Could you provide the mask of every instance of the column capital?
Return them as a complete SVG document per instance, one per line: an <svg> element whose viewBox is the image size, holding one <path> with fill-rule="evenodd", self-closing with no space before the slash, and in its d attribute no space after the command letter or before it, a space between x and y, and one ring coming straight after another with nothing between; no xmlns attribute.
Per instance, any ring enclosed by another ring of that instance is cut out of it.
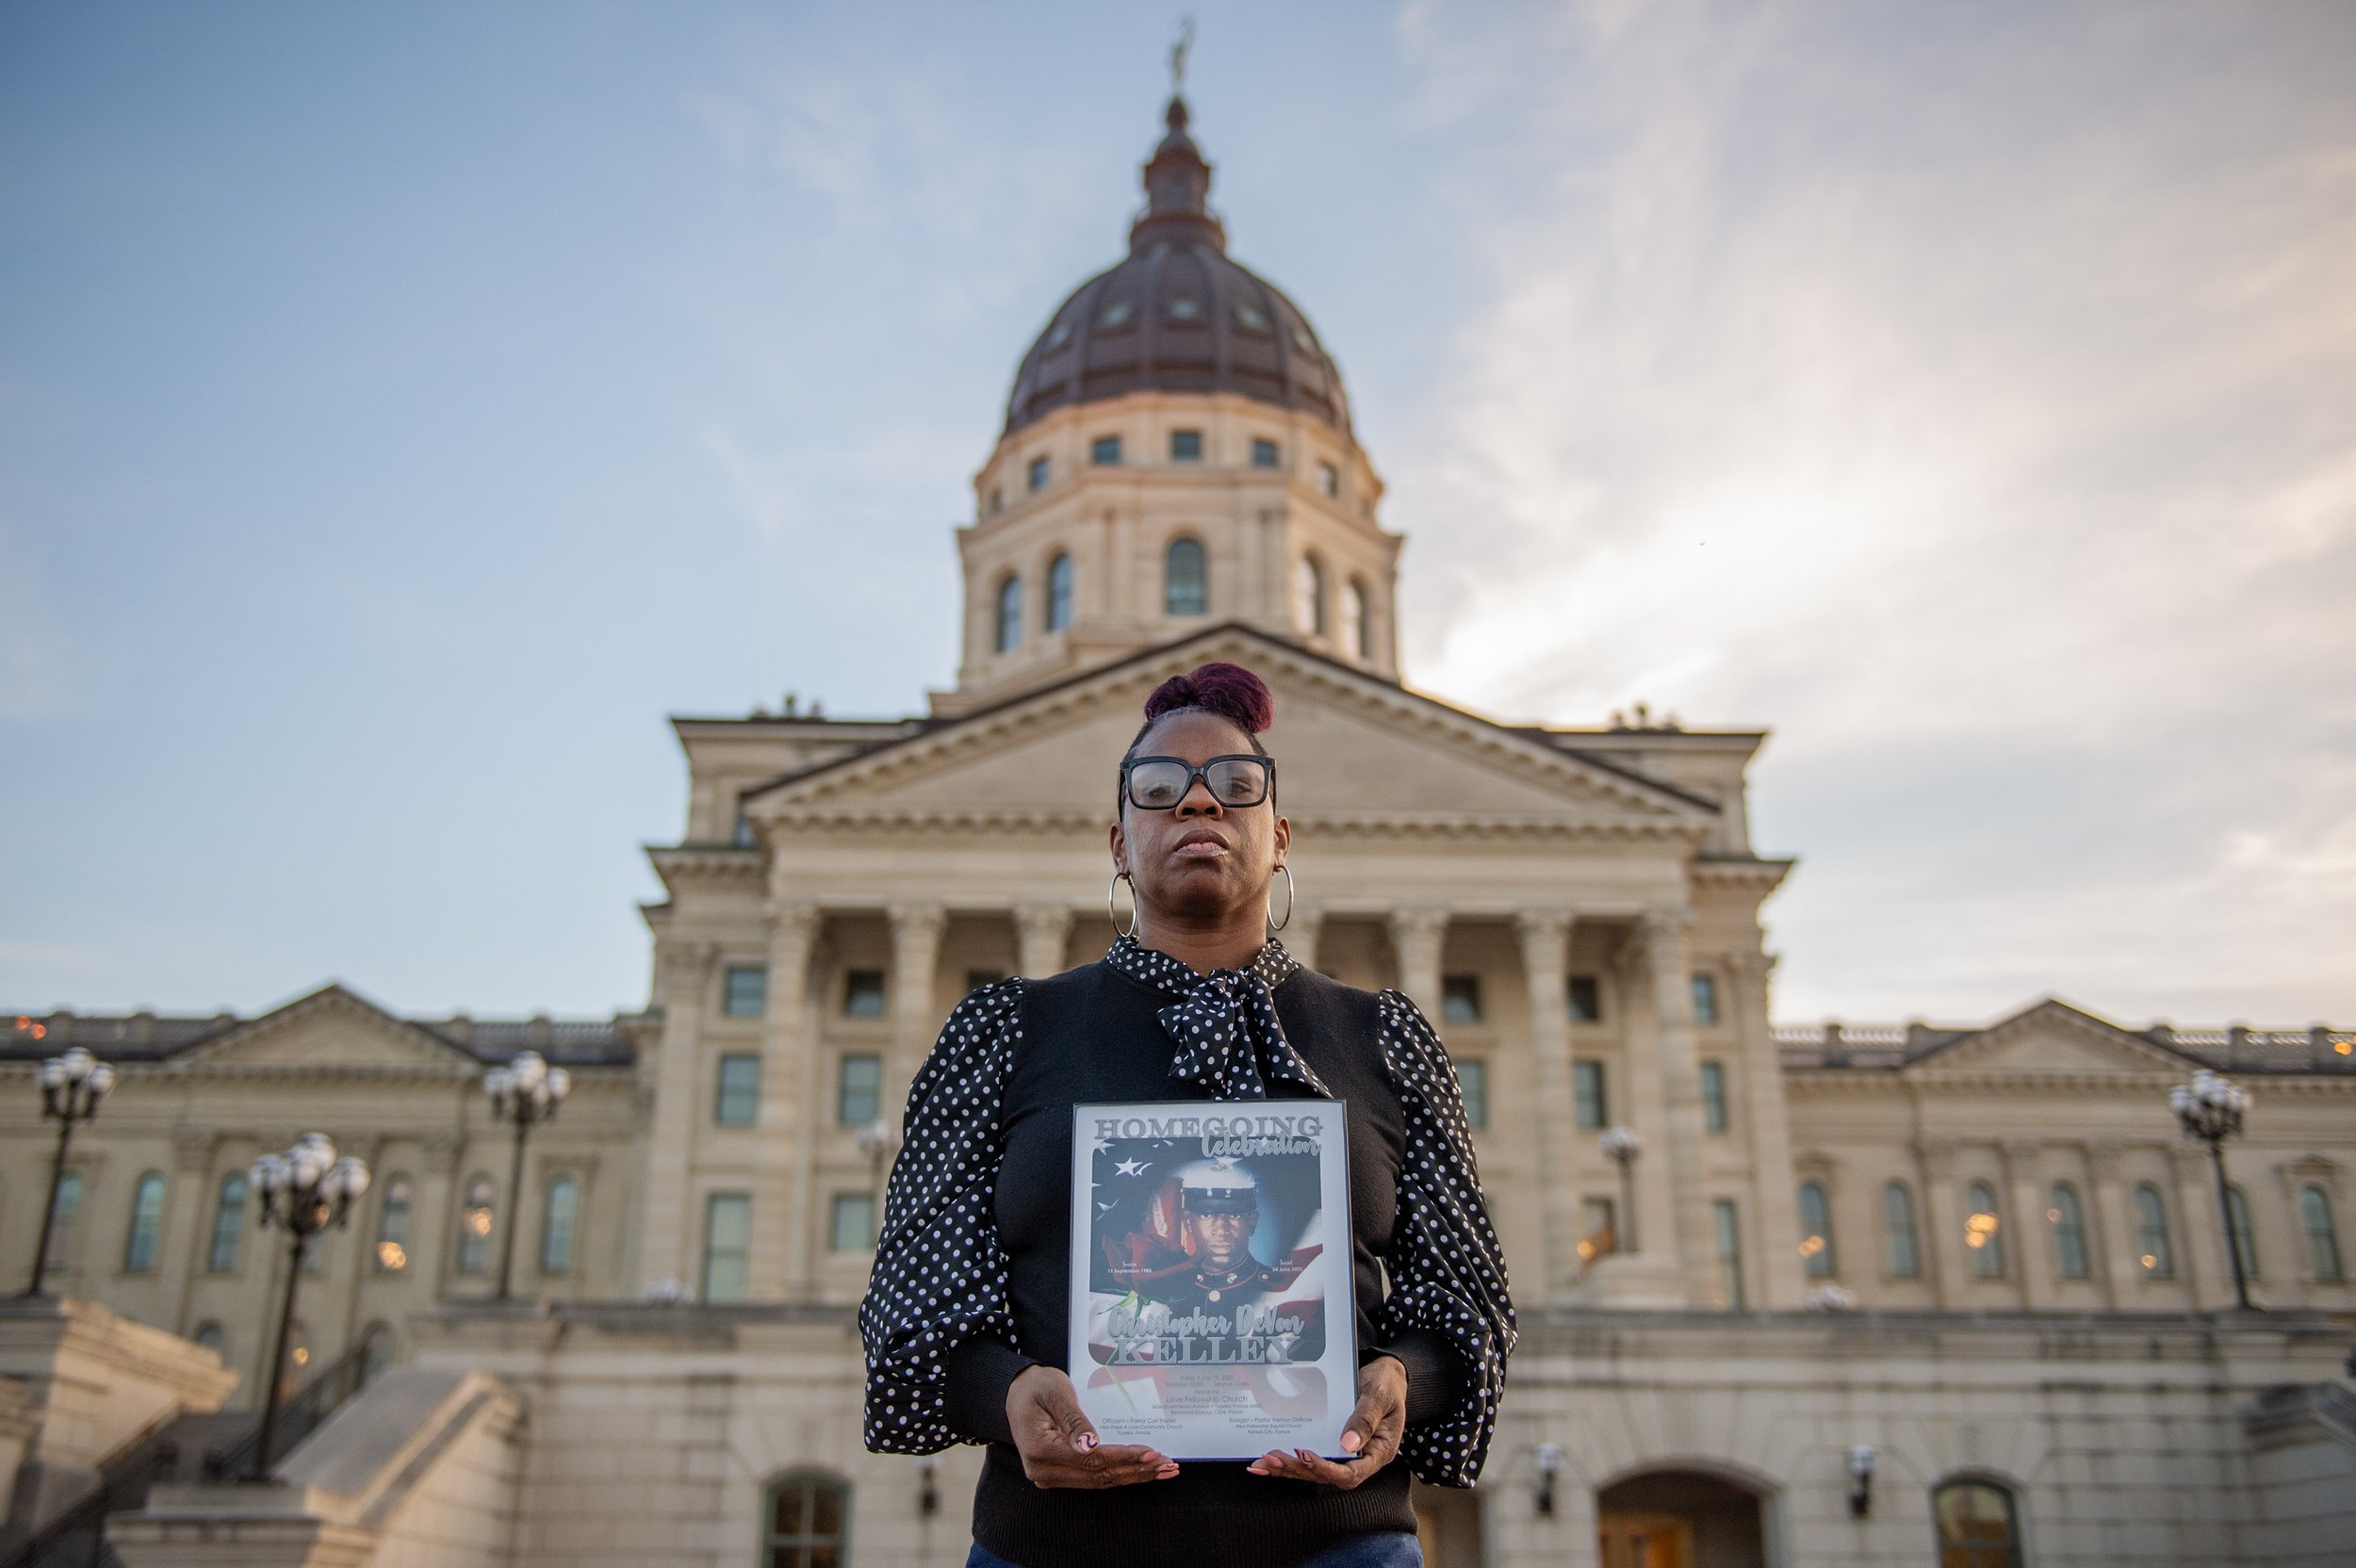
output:
<svg viewBox="0 0 2356 1568"><path fill-rule="evenodd" d="M720 947L715 941L672 939L663 942L659 960L663 967L692 977L709 972L718 956Z"/></svg>
<svg viewBox="0 0 2356 1568"><path fill-rule="evenodd" d="M2086 1143L2083 1148L2089 1168L2096 1179L2102 1181L2116 1181L2122 1177L2130 1146L2119 1140L2101 1140Z"/></svg>
<svg viewBox="0 0 2356 1568"><path fill-rule="evenodd" d="M2042 1140L2028 1138L2012 1138L2002 1141L2000 1148L2008 1167L2014 1168L2016 1175L2024 1173L2021 1168L2033 1168L2044 1152L2046 1146Z"/></svg>
<svg viewBox="0 0 2356 1568"><path fill-rule="evenodd" d="M213 1151L221 1135L210 1130L181 1129L175 1132L172 1138L174 1168L184 1170L202 1172L210 1164Z"/></svg>
<svg viewBox="0 0 2356 1568"><path fill-rule="evenodd" d="M892 904L887 911L895 948L916 943L936 944L945 928L948 913L942 904L932 902L908 902Z"/></svg>
<svg viewBox="0 0 2356 1568"><path fill-rule="evenodd" d="M1935 1178L1948 1178L1955 1175L1964 1145L1957 1139L1935 1138L1918 1140L1915 1145L1917 1152L1929 1175Z"/></svg>
<svg viewBox="0 0 2356 1568"><path fill-rule="evenodd" d="M1648 907L1640 918L1639 924L1646 942L1653 944L1682 939L1695 924L1695 913L1687 906Z"/></svg>
<svg viewBox="0 0 2356 1568"><path fill-rule="evenodd" d="M1738 978L1747 981L1761 980L1770 974L1778 962L1778 956L1767 953L1762 949L1737 949L1725 955L1725 960L1728 968Z"/></svg>
<svg viewBox="0 0 2356 1568"><path fill-rule="evenodd" d="M1534 953L1549 954L1559 962L1566 961L1566 955L1562 950L1575 923L1575 912L1565 908L1533 907L1518 910L1515 915L1516 930L1522 944L1526 961Z"/></svg>
<svg viewBox="0 0 2356 1568"><path fill-rule="evenodd" d="M1395 939L1434 939L1444 935L1449 921L1449 913L1446 908L1426 906L1397 907L1389 912L1388 923Z"/></svg>
<svg viewBox="0 0 2356 1568"><path fill-rule="evenodd" d="M1072 912L1071 906L1062 903L1025 903L1015 907L1014 916L1019 932L1025 937L1052 934L1059 940L1068 933ZM895 906L893 918L898 919L900 906Z"/></svg>
<svg viewBox="0 0 2356 1568"><path fill-rule="evenodd" d="M764 912L771 923L773 946L781 941L792 941L806 945L813 941L824 914L814 903L804 899L789 899L773 896L764 906Z"/></svg>

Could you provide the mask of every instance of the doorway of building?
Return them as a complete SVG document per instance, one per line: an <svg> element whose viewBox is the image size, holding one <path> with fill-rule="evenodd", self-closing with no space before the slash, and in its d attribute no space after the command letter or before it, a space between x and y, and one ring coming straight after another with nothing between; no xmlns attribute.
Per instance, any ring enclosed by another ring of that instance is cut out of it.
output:
<svg viewBox="0 0 2356 1568"><path fill-rule="evenodd" d="M1598 1556L1601 1568L1766 1568L1761 1502L1757 1493L1701 1471L1652 1471L1628 1478L1602 1490L1597 1496Z"/></svg>

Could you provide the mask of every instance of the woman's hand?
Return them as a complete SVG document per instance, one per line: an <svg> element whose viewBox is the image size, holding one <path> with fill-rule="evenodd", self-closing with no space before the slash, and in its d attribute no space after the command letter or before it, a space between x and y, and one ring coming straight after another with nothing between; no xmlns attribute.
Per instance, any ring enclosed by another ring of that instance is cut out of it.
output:
<svg viewBox="0 0 2356 1568"><path fill-rule="evenodd" d="M1063 1370L1035 1364L1020 1375L1008 1390L1006 1407L1012 1436L1028 1479L1040 1488L1105 1488L1172 1478L1178 1474L1178 1464L1153 1448L1139 1446L1103 1446L1078 1404L1074 1387Z"/></svg>
<svg viewBox="0 0 2356 1568"><path fill-rule="evenodd" d="M1356 1457L1340 1462L1300 1448L1290 1455L1272 1450L1248 1466L1252 1474L1291 1477L1350 1491L1387 1465L1397 1454L1403 1433L1408 1380L1404 1364L1394 1356L1379 1356L1360 1369L1358 1380L1359 1400L1340 1438L1341 1448Z"/></svg>

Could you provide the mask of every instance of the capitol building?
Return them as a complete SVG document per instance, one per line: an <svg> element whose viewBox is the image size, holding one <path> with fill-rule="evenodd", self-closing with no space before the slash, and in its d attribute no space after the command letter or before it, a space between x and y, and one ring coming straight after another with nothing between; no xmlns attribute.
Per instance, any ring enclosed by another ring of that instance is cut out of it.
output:
<svg viewBox="0 0 2356 1568"><path fill-rule="evenodd" d="M1766 735L1621 715L1580 728L1496 719L1418 694L1399 663L1399 549L1333 353L1296 302L1233 258L1184 102L1171 101L1121 258L1055 304L1022 361L957 543L964 578L955 679L907 717L858 719L793 710L673 719L691 785L677 841L658 847L645 1007L597 1021L405 1017L337 984L257 1016L0 1015L0 1269L46 1285L0 1310L0 1462L13 1478L0 1563L123 1562L132 1568L948 1568L963 1561L977 1448L919 1462L862 1450L859 1301L905 1089L954 1003L979 983L1053 973L1104 951L1112 769L1153 685L1211 659L1246 664L1271 686L1300 896L1282 939L1302 961L1354 986L1402 988L1440 1027L1457 1067L1522 1319L1497 1441L1478 1488L1416 1492L1435 1568L2356 1564L2356 1038L2347 1030L2141 1027L2038 999L1998 1020L1868 1027L1777 1023L1763 911L1795 863L1752 841L1746 774ZM285 1229L262 1224L254 1164L317 1131L371 1175L297 1266ZM76 1047L112 1067L113 1090L64 1145L37 1084L44 1061ZM2247 1090L2249 1111L2220 1156L2181 1126L2169 1091L2205 1068ZM569 1077L559 1111L521 1134L483 1081L527 1051ZM245 1482L274 1364L284 1392L270 1486Z"/></svg>

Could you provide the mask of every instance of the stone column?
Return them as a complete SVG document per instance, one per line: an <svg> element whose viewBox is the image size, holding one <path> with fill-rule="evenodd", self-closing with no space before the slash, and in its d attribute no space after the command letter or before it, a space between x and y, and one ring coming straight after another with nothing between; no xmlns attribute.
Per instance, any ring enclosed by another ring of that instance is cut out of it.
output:
<svg viewBox="0 0 2356 1568"><path fill-rule="evenodd" d="M1442 948L1448 918L1445 909L1421 907L1394 910L1389 923L1399 968L1399 987L1437 1027L1440 1017Z"/></svg>
<svg viewBox="0 0 2356 1568"><path fill-rule="evenodd" d="M1321 909L1304 905L1294 909L1284 930L1276 935L1288 951L1304 968L1317 969L1323 918Z"/></svg>
<svg viewBox="0 0 2356 1568"><path fill-rule="evenodd" d="M700 1049L711 978L719 949L712 943L672 939L662 943L657 956L658 983L663 998L663 1023L654 1060L639 1064L640 1081L654 1098L639 1219L639 1285L665 1278L687 1279L687 1250L694 1229L688 1180L695 1143ZM446 1225L450 1200L444 1195L429 1208L427 1191L439 1172L421 1169L412 1236L431 1226Z"/></svg>
<svg viewBox="0 0 2356 1568"><path fill-rule="evenodd" d="M1014 911L1018 936L1019 972L1023 978L1041 979L1062 972L1066 967L1071 914L1070 906L1058 904L1025 904Z"/></svg>
<svg viewBox="0 0 2356 1568"><path fill-rule="evenodd" d="M885 1081L885 1119L897 1123L909 1084L932 1046L941 1021L932 1012L941 943L946 922L945 907L933 902L893 905L889 911L892 946L892 995L891 1055Z"/></svg>
<svg viewBox="0 0 2356 1568"><path fill-rule="evenodd" d="M2197 1311L2233 1306L2231 1268L2212 1165L2204 1145L2171 1147L2169 1156L2174 1178L2174 1200L2178 1275Z"/></svg>
<svg viewBox="0 0 2356 1568"><path fill-rule="evenodd" d="M1701 1174L1703 1117L1686 936L1693 918L1688 909L1649 911L1642 923L1646 969L1650 976L1656 1025L1655 1064L1661 1086L1676 1249L1683 1268L1689 1303L1726 1306L1717 1275L1713 1231Z"/></svg>
<svg viewBox="0 0 2356 1568"><path fill-rule="evenodd" d="M2124 1178L2125 1146L2106 1141L2087 1146L2087 1164L2090 1174L2090 1212L2088 1242L2094 1250L2090 1261L2104 1292L2104 1306L2112 1311L2130 1310L2139 1300L2142 1272L2137 1262L2132 1212Z"/></svg>
<svg viewBox="0 0 2356 1568"><path fill-rule="evenodd" d="M1808 1287L1798 1254L1799 1227L1789 1116L1778 1052L1772 1036L1769 988L1774 958L1755 948L1726 956L1733 981L1731 1002L1741 1042L1743 1091L1737 1135L1746 1146L1753 1170L1753 1206L1760 1243L1758 1273L1762 1305L1775 1310L1804 1306ZM1864 1233L1877 1234L1881 1199L1877 1190L1868 1195L1876 1224ZM1856 1254L1847 1267L1860 1268L1868 1254Z"/></svg>
<svg viewBox="0 0 2356 1568"><path fill-rule="evenodd" d="M1537 1154L1535 1175L1540 1197L1546 1267L1543 1294L1554 1299L1567 1298L1579 1272L1577 1197L1573 1189L1571 1141L1574 1128L1566 991L1567 954L1572 917L1565 910L1523 910L1516 921L1530 999Z"/></svg>
<svg viewBox="0 0 2356 1568"><path fill-rule="evenodd" d="M766 908L770 928L757 1126L756 1174L751 1204L753 1244L747 1263L746 1298L771 1301L785 1299L794 1286L794 1262L807 1219L800 1208L809 1197L800 1157L810 1139L796 1135L802 1111L813 1097L817 1056L806 1024L810 958L823 919L815 905L775 891ZM703 1222L690 1199L682 1253L697 1245ZM691 1263L679 1278L701 1289Z"/></svg>
<svg viewBox="0 0 2356 1568"><path fill-rule="evenodd" d="M2037 1168L2042 1145L2034 1140L2007 1140L2001 1148L2018 1231L2014 1258L2016 1284L2023 1309L2033 1310L2050 1308L2053 1303L2054 1261L2051 1222L2044 1217L2049 1203Z"/></svg>
<svg viewBox="0 0 2356 1568"><path fill-rule="evenodd" d="M1926 1277L1932 1284L1938 1307L1957 1311L1964 1306L1972 1275L1962 1246L1964 1208L1956 1179L1959 1147L1950 1140L1930 1140L1917 1145L1922 1177L1919 1186L1922 1198L1918 1244Z"/></svg>

